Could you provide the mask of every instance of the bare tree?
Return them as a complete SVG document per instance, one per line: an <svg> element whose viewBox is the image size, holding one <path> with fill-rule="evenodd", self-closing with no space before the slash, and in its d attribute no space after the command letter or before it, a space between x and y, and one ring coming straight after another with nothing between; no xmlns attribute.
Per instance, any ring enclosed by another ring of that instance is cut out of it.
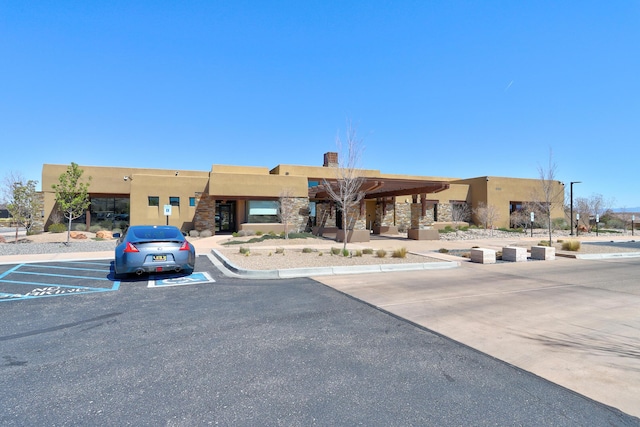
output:
<svg viewBox="0 0 640 427"><path fill-rule="evenodd" d="M491 235L493 235L493 230L495 222L499 220L500 216L498 210L495 205L488 205L484 202L480 202L477 207L473 211L476 216L480 222L484 225L485 230L490 228L491 232Z"/></svg>
<svg viewBox="0 0 640 427"><path fill-rule="evenodd" d="M541 166L538 169L540 182L539 195L535 198L536 209L543 217L547 224L549 236L549 245L552 245L552 232L553 228L552 221L552 213L557 205L563 206L565 197L564 192L564 188L558 184L556 177L557 167L553 160L551 150L549 156L549 162L546 169Z"/></svg>
<svg viewBox="0 0 640 427"><path fill-rule="evenodd" d="M338 164L335 168L336 172L336 176L335 181L330 182L326 179L323 180L324 186L330 198L336 202L342 211L342 229L344 233L344 241L343 250L346 250L348 235L349 216L359 204L366 194L360 190L365 180L359 167L363 149L362 140L358 139L356 131L348 121L346 132L346 141L342 141L339 135L336 138L336 143L338 150Z"/></svg>
<svg viewBox="0 0 640 427"><path fill-rule="evenodd" d="M285 239L288 239L289 231L289 227L295 220L297 216L297 212L295 210L296 205L292 190L288 188L284 188L281 192L279 197L278 208L278 217L284 228L284 233Z"/></svg>
<svg viewBox="0 0 640 427"><path fill-rule="evenodd" d="M471 210L469 206L466 202L455 202L451 204L451 214L453 223L457 233L459 228L458 224L461 222L469 222L471 215Z"/></svg>
<svg viewBox="0 0 640 427"><path fill-rule="evenodd" d="M583 224L587 230L591 231L591 219L595 219L604 215L609 210L613 202L604 198L602 194L597 194L593 193L589 198L577 198L576 201L577 211L580 215L580 219L579 223Z"/></svg>

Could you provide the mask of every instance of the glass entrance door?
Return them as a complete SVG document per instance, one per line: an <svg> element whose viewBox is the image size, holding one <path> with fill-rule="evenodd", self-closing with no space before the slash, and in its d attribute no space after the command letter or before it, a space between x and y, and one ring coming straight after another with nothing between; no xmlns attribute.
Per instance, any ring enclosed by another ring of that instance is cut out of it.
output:
<svg viewBox="0 0 640 427"><path fill-rule="evenodd" d="M224 202L216 201L215 224L215 232L235 232L235 202Z"/></svg>

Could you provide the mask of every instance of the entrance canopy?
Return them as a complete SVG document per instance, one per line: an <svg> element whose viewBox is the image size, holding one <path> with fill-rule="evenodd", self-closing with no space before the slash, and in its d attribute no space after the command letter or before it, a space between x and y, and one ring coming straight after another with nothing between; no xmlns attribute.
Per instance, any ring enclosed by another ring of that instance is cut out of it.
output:
<svg viewBox="0 0 640 427"><path fill-rule="evenodd" d="M439 181L433 181L413 179L385 178L363 178L363 183L360 190L365 193L365 199L371 199L423 194L440 192L450 188L449 182ZM338 186L337 179L317 179L309 178L309 199L328 199L329 195L326 188L325 181L332 187Z"/></svg>

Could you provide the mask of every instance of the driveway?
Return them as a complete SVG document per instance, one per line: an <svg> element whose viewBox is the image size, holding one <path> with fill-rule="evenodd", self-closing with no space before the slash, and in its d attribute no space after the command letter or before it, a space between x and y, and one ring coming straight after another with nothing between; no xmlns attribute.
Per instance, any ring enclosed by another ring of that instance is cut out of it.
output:
<svg viewBox="0 0 640 427"><path fill-rule="evenodd" d="M580 260L559 258L550 262L505 263L489 265L466 263L456 270L349 276L329 276L316 278L321 282L372 305L460 342L580 393L634 415L640 416L640 258L605 260Z"/></svg>
<svg viewBox="0 0 640 427"><path fill-rule="evenodd" d="M301 426L316 425L427 425L448 426L471 425L575 426L592 425L638 425L639 420L399 318L390 315L310 279L263 281L234 279L222 276L206 257L199 257L196 268L211 275L215 282L183 286L150 287L147 280L120 283L118 291L80 294L72 297L25 299L2 304L0 317L0 425L272 425Z"/></svg>

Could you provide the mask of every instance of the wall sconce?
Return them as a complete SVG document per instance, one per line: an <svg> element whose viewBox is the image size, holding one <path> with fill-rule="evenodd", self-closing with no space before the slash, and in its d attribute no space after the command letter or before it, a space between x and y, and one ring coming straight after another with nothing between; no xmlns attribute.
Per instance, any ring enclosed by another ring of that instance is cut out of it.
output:
<svg viewBox="0 0 640 427"><path fill-rule="evenodd" d="M176 171L175 174L175 176L178 176L179 175L179 171Z"/></svg>

